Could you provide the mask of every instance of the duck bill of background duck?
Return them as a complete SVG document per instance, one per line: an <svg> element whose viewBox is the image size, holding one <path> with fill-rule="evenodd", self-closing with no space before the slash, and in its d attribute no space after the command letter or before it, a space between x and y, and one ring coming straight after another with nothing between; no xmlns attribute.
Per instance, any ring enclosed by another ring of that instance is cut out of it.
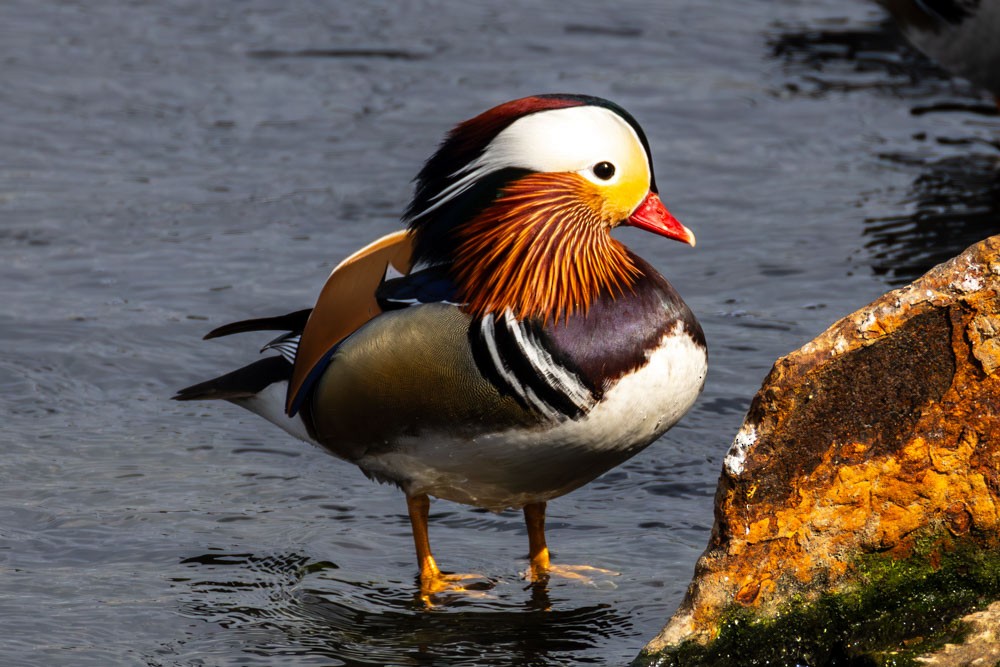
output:
<svg viewBox="0 0 1000 667"><path fill-rule="evenodd" d="M626 220L625 224L642 229L695 246L696 240L693 232L678 221L666 208L656 192L649 192L644 200Z"/></svg>

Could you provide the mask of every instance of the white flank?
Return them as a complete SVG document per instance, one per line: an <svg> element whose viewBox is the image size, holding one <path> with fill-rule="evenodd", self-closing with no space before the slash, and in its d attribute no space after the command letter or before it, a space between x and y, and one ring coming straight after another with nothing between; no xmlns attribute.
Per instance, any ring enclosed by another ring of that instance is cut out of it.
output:
<svg viewBox="0 0 1000 667"><path fill-rule="evenodd" d="M290 418L285 413L285 402L287 391L287 382L277 382L270 385L252 397L244 399L233 400L232 402L251 411L283 429L288 433L295 437L320 447L317 442L310 437L300 415Z"/></svg>
<svg viewBox="0 0 1000 667"><path fill-rule="evenodd" d="M659 347L651 354L646 365L621 380L607 391L603 399L583 418L537 428L483 434L472 442L452 440L445 434L400 440L393 451L357 461L361 467L383 479L410 479L406 490L411 493L429 493L438 497L499 510L554 498L574 488L554 489L544 495L511 496L505 488L475 485L470 482L467 466L482 466L484 461L496 461L498 466L510 461L529 459L549 459L552 452L600 452L616 451L628 455L636 454L669 429L691 408L702 388L707 370L707 359L704 348L697 346L679 322L676 328L664 336ZM538 455L524 454L525 450L533 450Z"/></svg>

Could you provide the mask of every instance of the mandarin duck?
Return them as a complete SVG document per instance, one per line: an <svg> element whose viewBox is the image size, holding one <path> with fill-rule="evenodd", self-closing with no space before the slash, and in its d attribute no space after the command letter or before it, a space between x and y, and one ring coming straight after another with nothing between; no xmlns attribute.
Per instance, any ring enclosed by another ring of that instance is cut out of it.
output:
<svg viewBox="0 0 1000 667"><path fill-rule="evenodd" d="M668 212L657 193L648 141L634 117L612 102L589 96L559 94L533 96L504 103L455 127L418 174L413 198L403 217L407 228L379 239L342 261L331 273L314 307L278 317L243 321L216 328L205 339L259 330L285 331L265 347L279 353L212 380L179 391L176 400L224 399L258 414L292 434L358 466L369 478L394 484L405 492L419 567L422 596L463 588L464 575L443 575L433 558L428 537L429 495L492 510L523 509L529 541L529 578L543 582L551 573L580 574L550 562L544 531L545 503L587 483L646 448L690 410L703 385L708 366L702 328L677 292L656 270L609 234L621 223L694 245L694 235Z"/></svg>
<svg viewBox="0 0 1000 667"><path fill-rule="evenodd" d="M893 16L908 39L919 49L952 72L991 92L1000 109L1000 0L878 0Z"/></svg>

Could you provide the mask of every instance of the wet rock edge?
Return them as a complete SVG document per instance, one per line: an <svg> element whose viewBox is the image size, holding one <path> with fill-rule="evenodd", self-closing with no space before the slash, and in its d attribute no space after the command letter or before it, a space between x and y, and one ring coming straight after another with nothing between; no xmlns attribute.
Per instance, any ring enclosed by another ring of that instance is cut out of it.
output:
<svg viewBox="0 0 1000 667"><path fill-rule="evenodd" d="M664 630L636 661L638 665L718 665L791 664L908 665L947 642L960 642L970 626L961 618L1000 599L1000 561L996 521L973 517L958 501L916 529L908 529L881 541L868 537L835 545L842 552L833 567L800 569L791 577L774 567L775 554L749 562L780 571L760 574L737 590L728 575L743 573L731 566L733 552L752 551L751 539L733 548L751 528L750 515L742 526L732 508L739 503L757 505L763 516L772 507L786 507L822 462L826 468L826 484L846 451L847 463L876 461L889 457L912 457L913 426L928 413L935 413L959 448L969 444L975 450L968 461L984 479L995 516L998 468L992 435L983 436L982 425L997 424L999 391L985 401L972 401L973 409L991 413L966 427L969 413L955 408L963 393L957 384L989 382L1000 361L1000 236L979 243L908 286L892 292L837 323L803 348L777 361L754 401L728 459L716 496L716 527L684 603ZM854 414L841 414L837 406L861 404ZM782 459L781 452L791 446L796 456Z"/></svg>

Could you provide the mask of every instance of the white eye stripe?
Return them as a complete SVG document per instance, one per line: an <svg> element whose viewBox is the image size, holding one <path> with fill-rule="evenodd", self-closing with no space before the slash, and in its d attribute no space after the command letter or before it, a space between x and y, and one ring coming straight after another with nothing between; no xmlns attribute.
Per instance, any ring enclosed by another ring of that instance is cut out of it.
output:
<svg viewBox="0 0 1000 667"><path fill-rule="evenodd" d="M648 180L651 173L646 151L634 128L617 114L606 108L594 106L580 106L543 111L527 115L513 122L493 139L479 157L455 171L450 177L457 179L432 197L431 205L410 218L417 219L437 209L460 195L485 176L509 168L525 169L530 171L554 173L558 172L577 173L595 184L607 185L618 183L629 164L645 173ZM599 162L610 162L617 168L611 179L600 179L592 170Z"/></svg>
<svg viewBox="0 0 1000 667"><path fill-rule="evenodd" d="M634 129L623 118L606 108L593 106L581 106L545 111L522 117L498 134L479 158L471 164L469 168L486 167L489 172L506 167L519 167L541 172L579 172L603 161L626 165L638 146L643 162L647 162L640 140Z"/></svg>

